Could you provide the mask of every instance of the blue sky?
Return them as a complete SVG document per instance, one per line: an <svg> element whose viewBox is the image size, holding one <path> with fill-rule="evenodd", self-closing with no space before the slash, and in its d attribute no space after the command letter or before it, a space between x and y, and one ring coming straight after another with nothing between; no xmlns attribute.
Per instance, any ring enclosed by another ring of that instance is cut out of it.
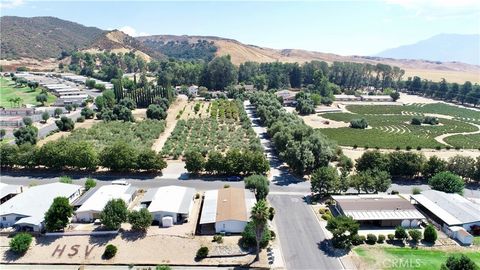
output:
<svg viewBox="0 0 480 270"><path fill-rule="evenodd" d="M132 35L159 34L192 35L211 35L236 39L244 43L274 48L295 48L342 54L373 55L385 49L413 43L441 33L480 34L480 0L382 0L360 1L311 1L303 2L283 1L279 2L269 1L260 2L254 1L234 2L236 1L187 2L145 1L141 2L125 1L53 1L1 0L1 15L31 16L52 16L103 29L121 29Z"/></svg>

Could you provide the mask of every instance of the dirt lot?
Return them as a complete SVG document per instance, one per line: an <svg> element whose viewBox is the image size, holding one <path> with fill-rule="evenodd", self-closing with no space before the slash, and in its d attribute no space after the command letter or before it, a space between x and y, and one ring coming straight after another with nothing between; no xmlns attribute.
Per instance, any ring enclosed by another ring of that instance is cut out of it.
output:
<svg viewBox="0 0 480 270"><path fill-rule="evenodd" d="M159 138L154 142L152 146L152 150L159 152L161 151L167 139L170 135L174 129L178 120L179 119L176 119L177 114L187 105L188 100L187 96L183 95L179 95L176 100L169 108L167 112L168 114L166 120L166 127L164 132L160 134Z"/></svg>
<svg viewBox="0 0 480 270"><path fill-rule="evenodd" d="M213 265L232 264L240 265L250 263L255 258L253 254L244 255L237 244L240 236L233 236L225 237L223 244L212 243L212 236L197 236L192 238L163 235L141 235L137 233L124 232L116 236L90 236L38 237L34 240L30 249L24 256L20 257L8 251L8 237L0 236L0 251L2 255L1 263L10 263L59 264L153 264ZM228 255L239 254L239 256L216 258L207 258L199 262L194 261L196 252L201 246L207 246L210 250L209 255ZM107 244L113 244L119 248L115 257L109 260L102 259L102 255ZM260 263L254 265L266 266L266 253L262 251Z"/></svg>

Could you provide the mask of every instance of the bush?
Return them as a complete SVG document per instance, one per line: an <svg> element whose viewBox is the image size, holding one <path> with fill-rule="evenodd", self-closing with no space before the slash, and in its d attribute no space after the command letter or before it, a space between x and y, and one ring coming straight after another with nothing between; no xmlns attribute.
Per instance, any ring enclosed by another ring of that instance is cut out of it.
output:
<svg viewBox="0 0 480 270"><path fill-rule="evenodd" d="M381 244L382 243L384 243L385 239L385 235L381 234L378 236L378 238L377 242Z"/></svg>
<svg viewBox="0 0 480 270"><path fill-rule="evenodd" d="M392 190L391 193L392 195L396 195L399 194L399 191L395 190Z"/></svg>
<svg viewBox="0 0 480 270"><path fill-rule="evenodd" d="M362 118L363 119L355 119L351 120L350 125L351 128L362 129L364 129L368 127L368 124L366 120Z"/></svg>
<svg viewBox="0 0 480 270"><path fill-rule="evenodd" d="M410 236L410 237L415 244L419 242L418 241L422 238L422 232L416 229L412 229L408 231L408 233Z"/></svg>
<svg viewBox="0 0 480 270"><path fill-rule="evenodd" d="M61 183L72 184L73 182L72 178L68 176L62 176L59 178L59 182Z"/></svg>
<svg viewBox="0 0 480 270"><path fill-rule="evenodd" d="M412 193L413 195L417 195L421 193L421 189L417 187L413 187L412 189Z"/></svg>
<svg viewBox="0 0 480 270"><path fill-rule="evenodd" d="M438 118L429 116L427 116L423 119L423 123L432 125L436 125L439 124Z"/></svg>
<svg viewBox="0 0 480 270"><path fill-rule="evenodd" d="M171 267L166 265L157 265L155 269L156 270L171 270Z"/></svg>
<svg viewBox="0 0 480 270"><path fill-rule="evenodd" d="M403 227L399 226L397 226L395 230L395 238L404 241L402 240L408 239L408 235L406 231Z"/></svg>
<svg viewBox="0 0 480 270"><path fill-rule="evenodd" d="M448 193L454 193L463 194L463 190L465 185L464 180L459 176L450 172L442 172L435 174L433 177L428 180L428 183L432 189L442 191Z"/></svg>
<svg viewBox="0 0 480 270"><path fill-rule="evenodd" d="M240 240L241 246L245 248L249 248L256 247L256 242L255 227L252 221L249 221L246 226L244 230L241 235L242 236ZM267 247L268 244L271 239L271 232L268 227L269 226L265 226L263 236L260 242L260 247L263 248Z"/></svg>
<svg viewBox="0 0 480 270"><path fill-rule="evenodd" d="M327 221L331 219L332 217L333 216L329 213L324 213L326 214L322 214L321 218L322 216L322 220L323 219Z"/></svg>
<svg viewBox="0 0 480 270"><path fill-rule="evenodd" d="M414 117L413 119L412 117L411 124L414 125L421 125L422 121L420 118Z"/></svg>
<svg viewBox="0 0 480 270"><path fill-rule="evenodd" d="M208 247L203 246L201 247L197 250L196 257L196 259L200 260L207 257L209 252L209 251Z"/></svg>
<svg viewBox="0 0 480 270"><path fill-rule="evenodd" d="M89 108L85 107L81 110L81 116L82 116L87 119L93 119L95 114L93 110Z"/></svg>
<svg viewBox="0 0 480 270"><path fill-rule="evenodd" d="M389 241L393 241L395 239L395 235L393 234L388 234L387 237Z"/></svg>
<svg viewBox="0 0 480 270"><path fill-rule="evenodd" d="M357 234L355 235L353 235L352 238L352 244L356 246L357 246L364 243L361 239L359 235Z"/></svg>
<svg viewBox="0 0 480 270"><path fill-rule="evenodd" d="M398 145L395 149L395 150L399 151L401 149Z"/></svg>
<svg viewBox="0 0 480 270"><path fill-rule="evenodd" d="M81 116L77 118L76 121L76 122L81 123L85 122L85 117L83 116Z"/></svg>
<svg viewBox="0 0 480 270"><path fill-rule="evenodd" d="M356 145L355 143L353 146L353 149L357 149L358 147L357 143Z"/></svg>
<svg viewBox="0 0 480 270"><path fill-rule="evenodd" d="M448 145L444 148L447 150L451 150L451 146Z"/></svg>
<svg viewBox="0 0 480 270"><path fill-rule="evenodd" d="M213 241L220 244L221 243L223 243L223 236L218 234L217 234L213 236Z"/></svg>
<svg viewBox="0 0 480 270"><path fill-rule="evenodd" d="M418 151L422 150L422 147L421 146L417 146L416 149Z"/></svg>
<svg viewBox="0 0 480 270"><path fill-rule="evenodd" d="M410 146L406 146L406 150L409 151L413 148Z"/></svg>
<svg viewBox="0 0 480 270"><path fill-rule="evenodd" d="M325 209L324 208L320 208L319 210L319 214L323 215L324 213L325 215Z"/></svg>
<svg viewBox="0 0 480 270"><path fill-rule="evenodd" d="M110 259L114 257L116 255L117 251L118 250L116 246L112 244L108 244L105 249L104 254L103 252L103 257L106 259Z"/></svg>
<svg viewBox="0 0 480 270"><path fill-rule="evenodd" d="M147 208L143 208L138 211L132 211L128 213L128 222L131 224L132 230L143 231L145 231L149 228L153 221L153 218Z"/></svg>
<svg viewBox="0 0 480 270"><path fill-rule="evenodd" d="M437 150L441 150L441 146L436 146L435 149Z"/></svg>
<svg viewBox="0 0 480 270"><path fill-rule="evenodd" d="M69 131L73 130L75 125L72 119L69 118L65 116L62 116L60 120L55 121L55 122L57 126L60 131Z"/></svg>
<svg viewBox="0 0 480 270"><path fill-rule="evenodd" d="M30 234L26 233L18 233L10 240L9 245L10 249L14 252L18 254L24 254L29 248L33 238Z"/></svg>
<svg viewBox="0 0 480 270"><path fill-rule="evenodd" d="M424 231L423 240L430 243L434 244L438 237L437 232L435 228L432 224L428 224L425 229Z"/></svg>
<svg viewBox="0 0 480 270"><path fill-rule="evenodd" d="M373 234L367 234L366 243L371 244L369 245L374 245L377 241L377 236Z"/></svg>
<svg viewBox="0 0 480 270"><path fill-rule="evenodd" d="M85 190L87 191L96 186L96 181L92 178L88 177L86 180L85 185Z"/></svg>

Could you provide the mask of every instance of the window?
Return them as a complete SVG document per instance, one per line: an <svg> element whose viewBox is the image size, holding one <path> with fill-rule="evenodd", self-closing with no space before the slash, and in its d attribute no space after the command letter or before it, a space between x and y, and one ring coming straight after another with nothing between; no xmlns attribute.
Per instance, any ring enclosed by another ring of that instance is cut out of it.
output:
<svg viewBox="0 0 480 270"><path fill-rule="evenodd" d="M2 217L2 220L5 221L6 221L6 217Z"/></svg>

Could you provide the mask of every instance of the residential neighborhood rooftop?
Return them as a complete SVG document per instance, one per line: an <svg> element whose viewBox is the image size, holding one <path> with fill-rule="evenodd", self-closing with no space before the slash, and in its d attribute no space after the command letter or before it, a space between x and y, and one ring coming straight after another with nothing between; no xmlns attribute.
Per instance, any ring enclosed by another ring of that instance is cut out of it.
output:
<svg viewBox="0 0 480 270"><path fill-rule="evenodd" d="M167 212L184 214L188 214L190 209L190 205L196 192L194 188L185 187L177 186L165 186L167 187L162 187L151 189L144 195L148 195L147 199L148 199L152 202L147 209L151 212L155 212L160 211ZM145 201L146 197L142 200Z"/></svg>

